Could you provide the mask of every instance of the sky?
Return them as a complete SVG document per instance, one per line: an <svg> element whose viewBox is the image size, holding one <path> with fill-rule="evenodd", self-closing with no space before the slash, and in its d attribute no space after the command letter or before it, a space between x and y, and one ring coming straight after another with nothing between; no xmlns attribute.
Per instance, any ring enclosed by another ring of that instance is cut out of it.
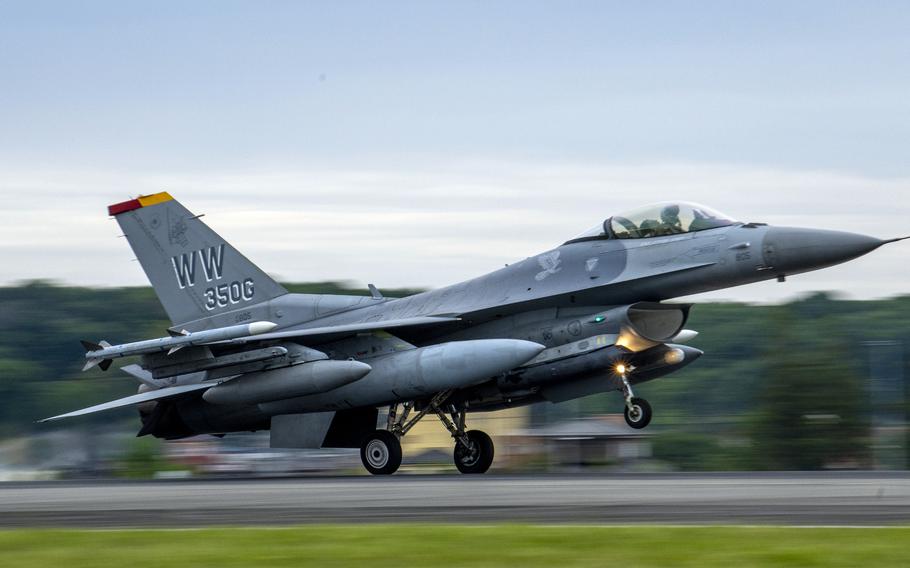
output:
<svg viewBox="0 0 910 568"><path fill-rule="evenodd" d="M740 220L863 232L884 238L910 234L910 5L905 2L532 2L66 2L0 1L0 285L38 278L91 286L144 285L146 279L104 207L136 195L167 190L268 272L288 281L347 280L384 287L443 285L464 280L554 247L614 213L654 201L689 200L704 203ZM711 293L700 298L776 303L815 290L830 290L849 298L876 298L908 293L910 245L892 245L846 265L789 279Z"/></svg>

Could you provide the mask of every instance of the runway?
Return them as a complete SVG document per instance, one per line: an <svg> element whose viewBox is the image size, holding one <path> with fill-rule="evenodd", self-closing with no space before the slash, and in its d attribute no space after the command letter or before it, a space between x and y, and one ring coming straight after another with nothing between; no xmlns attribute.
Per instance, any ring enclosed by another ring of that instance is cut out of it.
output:
<svg viewBox="0 0 910 568"><path fill-rule="evenodd" d="M107 481L16 483L0 484L0 527L190 527L214 525L281 525L306 523L391 522L469 522L596 523L852 525L910 524L910 473L896 473L709 474L579 475L488 475L484 476L406 475L373 478L364 476L279 479L112 482Z"/></svg>

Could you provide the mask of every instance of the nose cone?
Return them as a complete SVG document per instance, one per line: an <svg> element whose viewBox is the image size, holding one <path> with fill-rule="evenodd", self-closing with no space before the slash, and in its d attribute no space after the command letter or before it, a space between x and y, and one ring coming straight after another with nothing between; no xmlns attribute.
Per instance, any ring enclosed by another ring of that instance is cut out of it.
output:
<svg viewBox="0 0 910 568"><path fill-rule="evenodd" d="M794 274L831 266L851 260L866 254L885 244L885 241L866 235L836 231L781 227L769 227L763 242L764 263L777 274Z"/></svg>

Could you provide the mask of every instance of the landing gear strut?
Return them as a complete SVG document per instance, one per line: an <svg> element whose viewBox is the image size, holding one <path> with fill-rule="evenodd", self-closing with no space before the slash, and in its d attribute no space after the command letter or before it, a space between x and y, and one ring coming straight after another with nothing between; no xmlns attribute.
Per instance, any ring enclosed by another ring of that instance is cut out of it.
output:
<svg viewBox="0 0 910 568"><path fill-rule="evenodd" d="M464 474L481 474L486 472L491 465L494 457L494 446L490 436L479 430L465 431L465 412L452 406L448 408L451 419L447 416L445 411L436 405L433 409L442 423L450 433L455 440L454 461L457 469Z"/></svg>
<svg viewBox="0 0 910 568"><path fill-rule="evenodd" d="M625 402L624 418L627 424L634 429L641 429L646 427L650 423L652 416L651 406L645 399L641 398L635 397L627 377L627 373L635 368L623 366L617 370L622 382L622 391Z"/></svg>
<svg viewBox="0 0 910 568"><path fill-rule="evenodd" d="M451 404L445 404L454 391L450 390L438 393L418 412L410 417L415 406L413 402L404 403L399 414L399 403L392 404L389 409L386 430L375 430L365 438L361 446L361 459L366 469L371 473L377 475L394 473L401 464L402 455L400 439L426 415L433 411L455 440L454 461L457 468L463 474L478 474L485 473L491 465L494 457L494 447L491 437L482 431L465 429L465 411Z"/></svg>

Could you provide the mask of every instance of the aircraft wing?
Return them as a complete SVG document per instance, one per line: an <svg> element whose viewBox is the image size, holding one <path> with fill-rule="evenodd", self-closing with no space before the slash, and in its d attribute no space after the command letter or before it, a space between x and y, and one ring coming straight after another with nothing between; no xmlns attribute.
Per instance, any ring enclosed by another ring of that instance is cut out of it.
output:
<svg viewBox="0 0 910 568"><path fill-rule="evenodd" d="M461 318L445 316L424 316L418 317L328 326L294 329L239 338L222 342L231 344L257 342L266 340L287 339L295 339L308 340L314 344L333 340L363 332L436 324L458 322Z"/></svg>
<svg viewBox="0 0 910 568"><path fill-rule="evenodd" d="M151 401L169 398L195 391L207 389L217 385L219 381L211 381L209 382L163 388L134 395L63 414L43 419L38 421L40 423L98 412Z"/></svg>

